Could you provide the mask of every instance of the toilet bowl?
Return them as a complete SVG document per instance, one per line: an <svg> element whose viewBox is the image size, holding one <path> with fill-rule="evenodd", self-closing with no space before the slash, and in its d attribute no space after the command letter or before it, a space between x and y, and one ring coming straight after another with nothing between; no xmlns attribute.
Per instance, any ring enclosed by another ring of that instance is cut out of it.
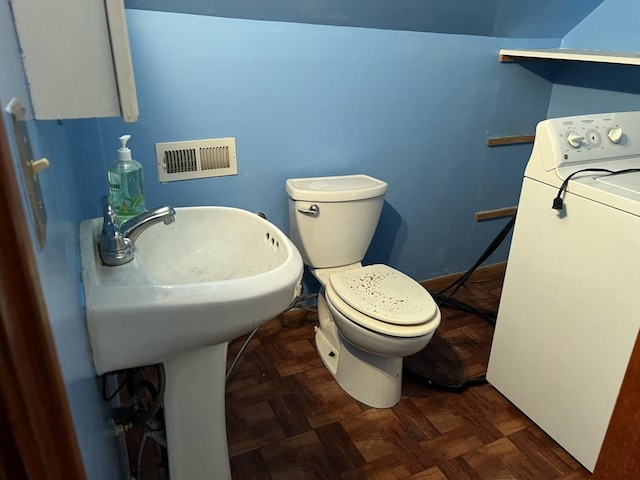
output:
<svg viewBox="0 0 640 480"><path fill-rule="evenodd" d="M294 179L287 180L286 186L289 199L291 237L311 271L321 284L318 305L319 326L316 332L316 346L323 363L344 390L355 399L367 405L378 408L389 408L401 399L402 371L402 359L419 351L426 347L440 323L440 312L429 293L418 283L404 274L386 265L362 266L361 261L369 245L379 218L387 187L386 183L365 175Z"/></svg>

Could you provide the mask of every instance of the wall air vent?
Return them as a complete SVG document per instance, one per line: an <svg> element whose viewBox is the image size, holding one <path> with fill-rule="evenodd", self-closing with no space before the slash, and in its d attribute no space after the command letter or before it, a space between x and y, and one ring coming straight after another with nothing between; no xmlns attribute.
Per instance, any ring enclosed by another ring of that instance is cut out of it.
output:
<svg viewBox="0 0 640 480"><path fill-rule="evenodd" d="M222 138L220 139L211 139L161 143L156 143L156 149L159 181L163 182L220 176L237 175L237 164L235 138Z"/></svg>

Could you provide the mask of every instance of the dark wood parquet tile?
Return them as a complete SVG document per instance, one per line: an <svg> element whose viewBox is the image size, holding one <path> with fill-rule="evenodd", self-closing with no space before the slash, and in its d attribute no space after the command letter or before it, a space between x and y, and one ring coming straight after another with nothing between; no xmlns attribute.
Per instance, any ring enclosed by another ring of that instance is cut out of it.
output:
<svg viewBox="0 0 640 480"><path fill-rule="evenodd" d="M296 395L292 394L287 395L270 400L269 404L272 410L279 422L282 429L287 437L295 436L295 435L309 431L311 428L301 404L298 400Z"/></svg>
<svg viewBox="0 0 640 480"><path fill-rule="evenodd" d="M409 478L409 473L406 465L399 461L395 454L389 454L379 458L356 469L345 472L341 475L341 479L358 480L365 478L370 479L389 480L394 479L404 479Z"/></svg>
<svg viewBox="0 0 640 480"><path fill-rule="evenodd" d="M230 377L226 392L227 426L233 480L375 479L466 480L576 480L588 478L589 474L569 455L490 385L471 387L459 394L429 388L416 376L404 375L402 402L390 409L373 409L356 401L343 392L323 365L315 350L314 329L317 319L315 314L300 310L282 315L266 324L251 341ZM476 376L486 371L493 329L474 315L442 308L443 322L432 342L434 360L448 367L457 363L465 375ZM455 296L481 309L496 310L503 281L494 279L468 283ZM242 337L229 345L229 358L233 359L244 341Z"/></svg>
<svg viewBox="0 0 640 480"><path fill-rule="evenodd" d="M439 467L445 479L468 480L478 480L482 478L478 474L464 459L465 458L457 457L442 463Z"/></svg>
<svg viewBox="0 0 640 480"><path fill-rule="evenodd" d="M230 457L230 462L232 470L235 472L235 476L239 476L241 478L250 478L254 480L271 480L272 478L268 470L268 466L259 450L251 450L239 455Z"/></svg>

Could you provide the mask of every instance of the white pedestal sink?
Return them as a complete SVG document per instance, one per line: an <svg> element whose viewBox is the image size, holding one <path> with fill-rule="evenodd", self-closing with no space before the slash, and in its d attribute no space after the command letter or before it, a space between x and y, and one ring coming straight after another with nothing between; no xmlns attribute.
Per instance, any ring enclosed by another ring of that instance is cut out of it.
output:
<svg viewBox="0 0 640 480"><path fill-rule="evenodd" d="M98 241L102 226L102 218L83 221L80 226L80 245L88 330L97 373L164 362L167 382L164 407L171 480L230 479L226 433L224 400L227 342L249 332L288 308L299 294L303 265L300 255L290 240L274 225L250 212L229 207L177 207L174 225L153 225L139 237L135 245L134 259L125 265L105 266L100 259Z"/></svg>

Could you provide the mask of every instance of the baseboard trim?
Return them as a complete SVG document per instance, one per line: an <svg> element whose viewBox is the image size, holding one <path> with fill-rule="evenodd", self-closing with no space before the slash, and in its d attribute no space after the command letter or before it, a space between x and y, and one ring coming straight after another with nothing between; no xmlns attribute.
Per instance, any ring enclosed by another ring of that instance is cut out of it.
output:
<svg viewBox="0 0 640 480"><path fill-rule="evenodd" d="M507 262L503 262L478 268L474 271L469 280L478 281L500 278L504 276ZM439 291L445 288L464 275L467 272L461 272L425 280L419 282L423 287L430 291Z"/></svg>

